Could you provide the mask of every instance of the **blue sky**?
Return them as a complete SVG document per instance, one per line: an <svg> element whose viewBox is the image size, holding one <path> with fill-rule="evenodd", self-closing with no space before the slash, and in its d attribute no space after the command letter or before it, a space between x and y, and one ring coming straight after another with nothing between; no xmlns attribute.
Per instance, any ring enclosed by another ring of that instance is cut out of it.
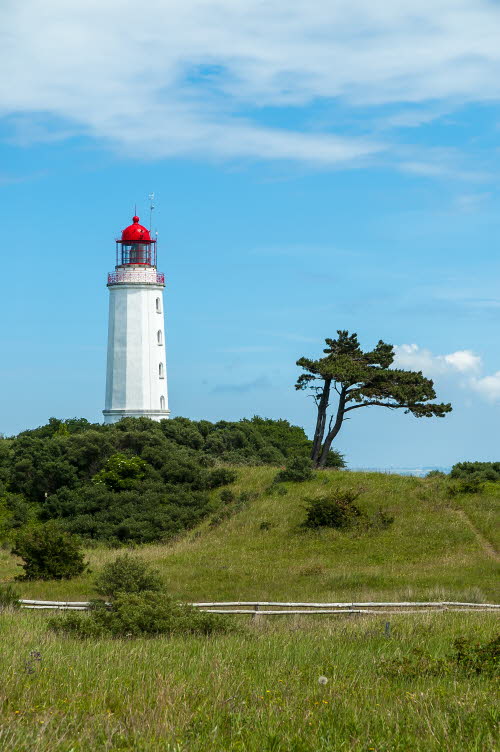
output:
<svg viewBox="0 0 500 752"><path fill-rule="evenodd" d="M398 364L433 376L440 400L453 402L454 412L443 420L422 420L377 409L359 411L344 427L337 444L353 467L445 465L464 459L496 460L500 396L499 193L500 5L482 0L403 1L387 0L380 9L368 0L296 1L152 0L144 14L129 0L24 1L7 0L0 11L0 58L9 75L0 80L0 184L4 247L1 299L0 431L7 435L46 422L50 416L101 419L104 396L107 302L106 275L114 265L114 237L129 223L135 205L147 224L148 193L156 192L154 224L159 234L159 270L166 272L167 356L171 414L214 420L253 416L283 417L311 431L315 420L312 399L294 390L297 357L320 355L324 339L343 327L356 332L367 348L381 338L398 346Z"/></svg>

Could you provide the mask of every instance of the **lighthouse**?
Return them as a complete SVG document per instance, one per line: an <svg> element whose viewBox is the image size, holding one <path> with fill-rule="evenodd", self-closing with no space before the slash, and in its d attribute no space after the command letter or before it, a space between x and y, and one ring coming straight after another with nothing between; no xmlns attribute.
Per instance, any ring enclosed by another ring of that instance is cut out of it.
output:
<svg viewBox="0 0 500 752"><path fill-rule="evenodd" d="M109 316L105 407L103 411L105 423L114 423L125 417L147 417L157 421L169 417L167 387L164 315L163 302L164 276L156 270L156 239L152 239L149 231L139 223L139 217L134 216L131 225L124 229L120 239L116 239L116 264L114 273L108 274L109 304Z"/></svg>

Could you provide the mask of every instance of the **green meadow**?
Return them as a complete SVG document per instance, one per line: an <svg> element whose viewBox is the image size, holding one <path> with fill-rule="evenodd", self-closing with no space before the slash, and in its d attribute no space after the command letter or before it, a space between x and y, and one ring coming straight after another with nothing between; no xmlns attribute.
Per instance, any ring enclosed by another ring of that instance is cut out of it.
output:
<svg viewBox="0 0 500 752"><path fill-rule="evenodd" d="M237 632L210 637L80 640L53 634L46 628L50 613L25 611L0 614L1 662L0 748L17 752L85 752L92 750L197 752L206 751L292 752L445 750L492 751L499 747L496 684L489 675L470 675L450 664L450 671L392 672L387 667L393 659L404 667L420 651L432 660L450 656L455 638L464 637L483 643L498 635L498 616L493 613L435 613L357 616L235 617ZM498 602L498 517L500 484L486 483L483 493L448 497L443 481L371 473L323 472L307 483L283 484L288 493L278 493L272 483L275 467L237 468L238 480L231 488L242 502L221 504L203 524L171 542L134 548L134 553L158 567L171 593L184 601L239 600L319 601L436 600ZM395 521L387 530L304 531L305 501L340 487L363 490L357 503L369 515L382 507ZM100 547L87 550L92 572L71 581L15 583L24 598L81 600L92 597L92 580L103 564L116 556L117 550ZM0 556L0 581L10 583L19 571L14 558L4 550Z"/></svg>

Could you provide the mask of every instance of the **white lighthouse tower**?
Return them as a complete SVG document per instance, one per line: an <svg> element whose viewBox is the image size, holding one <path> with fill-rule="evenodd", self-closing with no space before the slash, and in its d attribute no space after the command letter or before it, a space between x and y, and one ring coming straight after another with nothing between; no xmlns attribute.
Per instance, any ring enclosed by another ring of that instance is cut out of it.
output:
<svg viewBox="0 0 500 752"><path fill-rule="evenodd" d="M123 230L121 238L116 241L116 261L115 272L108 275L108 287L110 292L106 392L104 415L105 423L113 423L125 417L148 417L154 420L160 420L169 417L167 389L163 301L164 275L157 272L156 263L156 240L151 239L149 231L139 223L139 217L134 216L132 225Z"/></svg>

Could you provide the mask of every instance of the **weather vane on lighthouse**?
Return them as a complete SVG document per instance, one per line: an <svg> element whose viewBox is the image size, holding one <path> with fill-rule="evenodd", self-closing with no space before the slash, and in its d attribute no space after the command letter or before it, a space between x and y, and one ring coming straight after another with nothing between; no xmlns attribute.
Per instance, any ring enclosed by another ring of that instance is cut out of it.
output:
<svg viewBox="0 0 500 752"><path fill-rule="evenodd" d="M110 292L106 392L104 415L105 423L113 423L125 417L148 417L154 420L169 418L167 387L163 306L164 275L157 272L156 247L157 240L151 238L151 231L139 224L139 217L135 214L132 224L123 230L121 238L116 240L116 262L115 271L108 275L108 288ZM150 194L150 224L152 217L154 194Z"/></svg>

